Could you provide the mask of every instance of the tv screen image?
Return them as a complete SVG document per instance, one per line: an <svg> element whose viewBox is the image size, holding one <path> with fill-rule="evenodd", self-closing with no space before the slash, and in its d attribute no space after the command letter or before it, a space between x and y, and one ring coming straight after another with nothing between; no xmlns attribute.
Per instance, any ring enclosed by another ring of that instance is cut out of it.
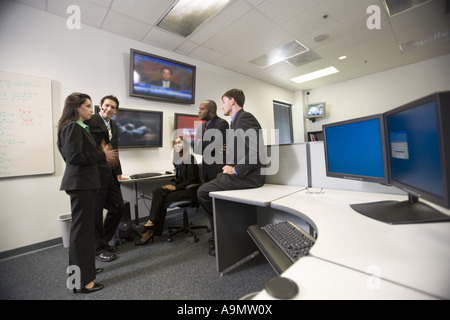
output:
<svg viewBox="0 0 450 320"><path fill-rule="evenodd" d="M309 119L320 118L326 117L325 116L326 103L324 102L319 102L321 103L316 103L308 104L306 117Z"/></svg>
<svg viewBox="0 0 450 320"><path fill-rule="evenodd" d="M117 123L118 131L119 148L134 148L157 147L162 147L163 127L163 113L158 111L151 111L127 109L120 108L116 114L112 119Z"/></svg>
<svg viewBox="0 0 450 320"><path fill-rule="evenodd" d="M196 134L199 126L201 126L205 121L199 119L198 115L175 113L175 119L174 128L176 132L176 137L182 136L185 138L187 137L189 143L194 144Z"/></svg>
<svg viewBox="0 0 450 320"><path fill-rule="evenodd" d="M143 98L159 100L178 103L195 104L195 92L196 70L195 66L140 51L131 48L130 53L130 95Z"/></svg>

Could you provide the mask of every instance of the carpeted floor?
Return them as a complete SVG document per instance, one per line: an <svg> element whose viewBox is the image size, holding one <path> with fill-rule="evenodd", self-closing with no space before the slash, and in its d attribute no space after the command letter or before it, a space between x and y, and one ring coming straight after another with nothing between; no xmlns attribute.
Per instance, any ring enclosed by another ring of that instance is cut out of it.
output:
<svg viewBox="0 0 450 320"><path fill-rule="evenodd" d="M144 246L135 246L134 241L121 244L117 253L119 258L111 262L96 262L97 267L103 267L104 271L98 275L96 281L105 285L103 290L89 295L72 293L66 286L68 259L68 250L62 244L34 252L0 261L0 300L121 300L234 300L239 299L250 293L263 290L265 281L277 275L261 254L222 275L217 271L215 258L208 254L210 233L198 231L200 241L195 243L192 236L184 235L175 236L173 242L167 242L167 231L160 237L155 237L155 241ZM194 225L210 225L202 213L196 213L190 218ZM180 224L175 219L165 224Z"/></svg>

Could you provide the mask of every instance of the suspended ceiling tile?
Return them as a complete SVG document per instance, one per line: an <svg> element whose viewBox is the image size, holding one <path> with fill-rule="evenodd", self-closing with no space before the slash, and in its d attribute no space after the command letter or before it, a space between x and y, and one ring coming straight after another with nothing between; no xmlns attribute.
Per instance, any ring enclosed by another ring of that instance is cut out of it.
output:
<svg viewBox="0 0 450 320"><path fill-rule="evenodd" d="M147 33L152 27L139 21L123 15L112 10L110 10L106 17L102 27L103 30L117 34L131 39L138 40L138 41L142 40Z"/></svg>

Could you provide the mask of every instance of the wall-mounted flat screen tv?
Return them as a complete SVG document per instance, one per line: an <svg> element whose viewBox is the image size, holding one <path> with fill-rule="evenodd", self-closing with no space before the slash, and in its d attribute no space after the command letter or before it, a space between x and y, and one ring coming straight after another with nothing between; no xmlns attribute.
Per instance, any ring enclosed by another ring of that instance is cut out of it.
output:
<svg viewBox="0 0 450 320"><path fill-rule="evenodd" d="M158 111L134 110L120 108L116 114L112 119L116 122L118 129L118 142L119 148L153 148L162 147L163 131L163 113Z"/></svg>
<svg viewBox="0 0 450 320"><path fill-rule="evenodd" d="M130 95L143 98L159 100L170 102L188 104L195 104L196 67L188 64L132 49L130 51Z"/></svg>
<svg viewBox="0 0 450 320"><path fill-rule="evenodd" d="M322 102L318 103L314 103L308 104L306 114L306 118L308 119L312 119L321 118L325 117L326 108L326 104L325 102Z"/></svg>

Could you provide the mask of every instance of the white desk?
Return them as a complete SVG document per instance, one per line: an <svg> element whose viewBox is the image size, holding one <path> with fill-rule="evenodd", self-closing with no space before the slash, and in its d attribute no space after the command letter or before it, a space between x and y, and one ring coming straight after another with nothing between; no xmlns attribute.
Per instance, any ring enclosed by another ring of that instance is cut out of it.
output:
<svg viewBox="0 0 450 320"><path fill-rule="evenodd" d="M135 199L134 207L135 221L135 225L138 226L139 224L139 216L138 203L139 199L138 192L138 184L140 183L157 180L158 179L167 179L171 178L175 176L174 174L163 174L159 175L145 178L134 179L124 180L119 180L120 183L125 184L133 184Z"/></svg>
<svg viewBox="0 0 450 320"><path fill-rule="evenodd" d="M387 200L405 200L405 196L328 189L320 194L312 194L302 191L271 202L270 207L285 211L305 219L315 228L318 234L316 242L310 251L310 255L369 275L376 267L383 279L423 293L450 300L450 222L438 223L399 225L391 225L368 218L350 208L349 204ZM443 213L450 214L450 210L440 209ZM301 265L303 258L293 266Z"/></svg>
<svg viewBox="0 0 450 320"><path fill-rule="evenodd" d="M332 263L311 257L303 257L299 261L284 272L282 276L290 279L297 283L300 292L292 299L311 300L385 300L389 299L410 300L422 300L433 299L432 296L413 290L409 289L397 284L372 276ZM263 290L252 299L257 300L266 300L275 299L264 290Z"/></svg>
<svg viewBox="0 0 450 320"><path fill-rule="evenodd" d="M360 214L351 208L349 204L391 200L406 201L406 196L400 195L324 189L322 193L308 193L305 188L279 185L265 185L264 187L255 189L214 192L210 194L214 201L214 208L216 239L216 259L218 271L222 271L252 253L256 248L246 231L249 226L257 223L256 208L268 206L278 212L282 211L303 219L317 231L317 239L310 251L310 256L302 258L281 275L297 282L300 288L300 294L295 298L304 299L433 299L439 298L450 299L450 222L401 225L392 225L377 221ZM268 294L263 291L256 298L270 298ZM450 215L450 211L434 206L443 212ZM370 287L371 280L375 288Z"/></svg>
<svg viewBox="0 0 450 320"><path fill-rule="evenodd" d="M211 192L210 195L213 199L214 215L214 222L217 271L222 272L231 267L257 250L257 248L253 241L249 236L247 232L248 227L257 223L257 212L256 207L268 207L271 202L289 195L304 189L303 187L266 184L260 188L235 190L215 192Z"/></svg>

